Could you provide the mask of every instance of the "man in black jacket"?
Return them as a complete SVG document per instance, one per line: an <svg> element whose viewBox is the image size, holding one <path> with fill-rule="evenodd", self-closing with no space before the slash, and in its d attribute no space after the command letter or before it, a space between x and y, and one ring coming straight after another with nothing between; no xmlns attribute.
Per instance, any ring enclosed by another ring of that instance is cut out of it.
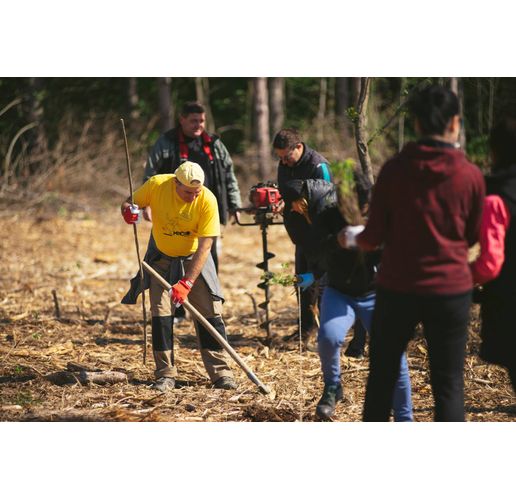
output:
<svg viewBox="0 0 516 500"><path fill-rule="evenodd" d="M285 195L286 183L291 180L320 179L331 181L331 177L328 162L323 156L302 142L298 130L286 128L279 131L273 141L273 148L279 161L278 168L278 188L283 198ZM306 224L302 216L292 211L289 201L279 207L283 214L285 227L291 239L296 246L295 253L295 274L302 274L308 272L308 265L303 249L296 244L293 235L302 231ZM316 327L314 309L317 303L317 288L314 284L301 291L301 335L306 340ZM299 331L295 333L288 338L298 335Z"/></svg>
<svg viewBox="0 0 516 500"><path fill-rule="evenodd" d="M162 134L154 145L148 157L144 174L144 182L156 174L174 173L177 168L184 162L188 160L199 164L205 173L205 185L216 197L219 211L220 223L225 226L229 214L233 213L234 209L241 206L240 193L237 180L234 173L233 162L227 149L218 136L205 131L206 116L204 107L199 102L188 102L183 105L179 117L179 126ZM218 267L217 241L214 241L211 252L217 271ZM150 221L150 214L147 210L146 215Z"/></svg>
<svg viewBox="0 0 516 500"><path fill-rule="evenodd" d="M283 197L286 195L287 183L294 180L321 179L328 182L332 181L328 160L319 153L303 143L297 130L287 128L279 131L274 138L273 147L279 160L278 169L278 187ZM297 213L292 211L288 200L284 205L280 205L286 229L292 241L296 245L295 256L295 274L302 274L307 272L308 266L305 254L301 246L297 245L294 235L303 233L306 229L306 221ZM306 340L316 327L314 310L318 300L318 294L317 283L301 288L301 336ZM366 332L359 320L354 327L354 336L345 353L348 356L359 358L363 357L366 338ZM287 340L295 337L300 333L296 331L287 337Z"/></svg>

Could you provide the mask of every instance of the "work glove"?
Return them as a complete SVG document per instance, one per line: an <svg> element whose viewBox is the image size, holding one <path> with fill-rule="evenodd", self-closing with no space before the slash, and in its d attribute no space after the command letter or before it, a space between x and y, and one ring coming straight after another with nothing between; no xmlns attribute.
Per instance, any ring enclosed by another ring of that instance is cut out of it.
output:
<svg viewBox="0 0 516 500"><path fill-rule="evenodd" d="M364 229L364 225L357 225L355 226L347 226L345 229L345 234L346 246L348 249L355 248L357 247L356 238Z"/></svg>
<svg viewBox="0 0 516 500"><path fill-rule="evenodd" d="M122 214L124 219L127 224L135 224L139 222L140 220L140 211L138 205L134 204L130 205L129 205L123 210Z"/></svg>
<svg viewBox="0 0 516 500"><path fill-rule="evenodd" d="M182 279L172 286L169 293L172 301L175 307L181 306L186 299L193 286L193 282L189 280L184 280Z"/></svg>
<svg viewBox="0 0 516 500"><path fill-rule="evenodd" d="M300 274L296 275L297 280L297 284L303 291L305 290L313 284L315 280L314 275L313 273L303 273L305 274Z"/></svg>

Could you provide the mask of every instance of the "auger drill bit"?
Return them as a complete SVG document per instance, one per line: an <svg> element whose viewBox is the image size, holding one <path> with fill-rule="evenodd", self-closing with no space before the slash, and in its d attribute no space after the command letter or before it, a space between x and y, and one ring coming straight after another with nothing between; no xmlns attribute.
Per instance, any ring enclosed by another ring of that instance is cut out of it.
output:
<svg viewBox="0 0 516 500"><path fill-rule="evenodd" d="M269 310L270 295L269 288L269 270L268 261L276 256L272 253L268 252L267 243L267 227L270 225L278 225L284 222L275 220L279 214L279 210L281 197L276 183L269 181L259 183L252 187L250 192L249 199L252 205L251 207L243 208L237 208L235 211L235 217L238 225L243 226L260 225L262 237L263 261L255 266L264 271L265 279L256 286L264 290L265 294L265 301L257 305L265 312L265 320L259 326L266 331L267 335L265 344L270 346L272 342L272 335L270 327ZM251 213L254 217L254 222L250 223L240 221L239 212L244 212Z"/></svg>
<svg viewBox="0 0 516 500"><path fill-rule="evenodd" d="M268 261L276 256L274 253L268 252L267 241L267 222L263 220L261 224L262 238L263 258L263 262L260 262L256 267L263 270L266 277L265 280L259 283L258 287L264 290L265 296L265 301L257 305L265 311L265 321L260 324L260 328L265 329L267 334L266 344L270 345L272 341L272 336L270 328L269 310L270 294L269 286L267 277L269 269Z"/></svg>

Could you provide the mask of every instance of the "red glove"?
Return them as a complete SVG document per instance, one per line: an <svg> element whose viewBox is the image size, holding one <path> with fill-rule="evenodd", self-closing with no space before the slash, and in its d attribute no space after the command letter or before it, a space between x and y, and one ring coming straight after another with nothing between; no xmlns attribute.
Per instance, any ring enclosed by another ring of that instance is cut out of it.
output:
<svg viewBox="0 0 516 500"><path fill-rule="evenodd" d="M129 205L123 210L122 214L124 219L127 224L135 224L139 222L140 220L140 213L138 205L134 204L133 205Z"/></svg>
<svg viewBox="0 0 516 500"><path fill-rule="evenodd" d="M194 283L189 280L184 280L182 279L172 286L169 292L173 303L176 308L183 304L192 288Z"/></svg>

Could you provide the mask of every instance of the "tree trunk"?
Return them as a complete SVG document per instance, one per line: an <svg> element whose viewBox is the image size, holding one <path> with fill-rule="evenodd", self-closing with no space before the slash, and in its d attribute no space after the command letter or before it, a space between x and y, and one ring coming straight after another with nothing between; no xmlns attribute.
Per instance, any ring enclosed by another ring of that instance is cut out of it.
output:
<svg viewBox="0 0 516 500"><path fill-rule="evenodd" d="M171 100L171 88L172 78L168 77L158 78L158 93L159 103L160 125L160 129L162 133L165 132L173 127L173 112Z"/></svg>
<svg viewBox="0 0 516 500"><path fill-rule="evenodd" d="M354 77L353 79L352 77L352 105L356 108L358 104L358 101L360 96L361 84L361 80L363 79Z"/></svg>
<svg viewBox="0 0 516 500"><path fill-rule="evenodd" d="M128 99L129 115L132 120L137 120L140 116L140 112L138 108L139 98L137 88L137 77L129 77L128 80Z"/></svg>
<svg viewBox="0 0 516 500"><path fill-rule="evenodd" d="M276 77L274 78L269 78L269 90L270 94L269 97L271 121L271 131L273 135L283 128L285 116L285 77Z"/></svg>
<svg viewBox="0 0 516 500"><path fill-rule="evenodd" d="M257 145L258 169L260 176L262 180L267 180L271 173L271 161L269 137L269 114L268 99L267 78L259 77L254 79L255 105L254 112L255 116Z"/></svg>
<svg viewBox="0 0 516 500"><path fill-rule="evenodd" d="M399 114L398 123L398 151L402 150L404 143L404 132L405 118L405 114L402 110ZM399 100L400 106L403 104L404 100L403 96L405 80L402 76L400 79L400 89Z"/></svg>
<svg viewBox="0 0 516 500"><path fill-rule="evenodd" d="M349 101L348 78L344 77L337 77L335 80L335 102L336 124L340 132L345 138L349 137L349 129L347 115L347 110L349 107Z"/></svg>
<svg viewBox="0 0 516 500"><path fill-rule="evenodd" d="M205 128L209 131L215 131L215 125L213 115L210 104L210 95L209 82L208 78L204 77L195 77L196 96L197 100L203 105L206 111L206 124Z"/></svg>
<svg viewBox="0 0 516 500"><path fill-rule="evenodd" d="M28 121L31 123L36 123L36 125L27 135L29 143L28 147L30 153L28 174L31 175L39 169L44 167L47 161L48 145L46 133L44 125L44 117L43 98L44 82L42 78L31 77L29 81L28 112Z"/></svg>
<svg viewBox="0 0 516 500"><path fill-rule="evenodd" d="M254 83L253 78L249 78L247 82L246 103L246 110L244 128L244 142L246 148L255 142L255 116L254 110L255 108L255 98Z"/></svg>
<svg viewBox="0 0 516 500"><path fill-rule="evenodd" d="M330 76L327 80L327 84L328 88L327 92L326 115L326 119L328 123L334 130L335 122L335 78Z"/></svg>
<svg viewBox="0 0 516 500"><path fill-rule="evenodd" d="M451 77L450 80L450 88L458 97L459 91L458 78L456 77Z"/></svg>
<svg viewBox="0 0 516 500"><path fill-rule="evenodd" d="M324 124L326 116L327 103L328 87L328 83L327 78L320 78L320 83L319 104L317 116L316 120L317 126L316 128L317 132L317 140L319 145L321 145L323 141L324 137Z"/></svg>
<svg viewBox="0 0 516 500"><path fill-rule="evenodd" d="M494 77L490 77L489 80L489 96L488 119L488 128L489 132L491 130L493 126L494 116L494 88L495 86Z"/></svg>
<svg viewBox="0 0 516 500"><path fill-rule="evenodd" d="M459 100L459 115L462 120L462 124L459 136L459 142L461 147L465 152L466 144L466 134L464 120L464 101L463 84L462 79L453 76L450 80L450 88L457 96Z"/></svg>
<svg viewBox="0 0 516 500"><path fill-rule="evenodd" d="M372 183L374 183L374 178L371 161L369 155L367 141L368 143L367 124L367 107L370 90L371 78L360 78L360 88L356 110L358 115L355 118L355 133L357 149L358 154L362 170Z"/></svg>
<svg viewBox="0 0 516 500"><path fill-rule="evenodd" d="M483 135L484 130L483 125L483 113L482 90L482 79L478 77L477 82L477 130L479 135Z"/></svg>

